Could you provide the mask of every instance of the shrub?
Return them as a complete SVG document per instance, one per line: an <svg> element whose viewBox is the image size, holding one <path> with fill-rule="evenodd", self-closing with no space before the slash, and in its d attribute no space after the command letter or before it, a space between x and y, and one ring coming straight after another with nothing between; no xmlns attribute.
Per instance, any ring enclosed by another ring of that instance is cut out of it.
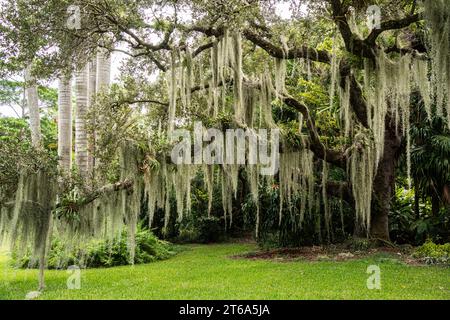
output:
<svg viewBox="0 0 450 320"><path fill-rule="evenodd" d="M179 232L177 237L176 240L183 243L191 243L199 241L200 235L199 237L199 232L192 221L182 224L179 228Z"/></svg>
<svg viewBox="0 0 450 320"><path fill-rule="evenodd" d="M221 223L221 219L216 217L203 217L199 218L197 222L197 226L199 234L199 240L204 243L219 242L224 239L224 229Z"/></svg>
<svg viewBox="0 0 450 320"><path fill-rule="evenodd" d="M273 185L260 188L260 218L259 233L257 241L259 246L264 249L280 247L293 247L317 245L328 243L340 242L348 238L348 232L352 232L353 224L353 215L349 206L333 197L328 198L331 213L330 234L328 235L322 213L323 206L318 207L315 203L311 211L305 210L303 217L303 221L301 221L301 197L298 195L293 197L293 203L291 207L287 204L283 205L281 225L279 221L280 212L279 185L275 184ZM245 215L251 217L255 216L256 208L253 202L252 196L249 194L241 206ZM251 221L254 225L256 221Z"/></svg>
<svg viewBox="0 0 450 320"><path fill-rule="evenodd" d="M130 264L127 232L123 231L120 235L111 240L94 240L86 244L71 248L65 247L62 241L55 237L52 241L51 249L48 255L48 269L57 269L66 268L70 265L77 265L84 268L110 267ZM135 250L135 264L139 264L148 263L169 258L175 254L175 248L168 242L158 239L150 230L138 227L135 238L136 245ZM33 268L37 267L37 263L32 259L30 253L18 260L13 258L13 263L23 268L29 267Z"/></svg>
<svg viewBox="0 0 450 320"><path fill-rule="evenodd" d="M370 241L369 239L363 238L356 238L356 237L347 241L347 248L353 251L366 251L370 249L373 245Z"/></svg>
<svg viewBox="0 0 450 320"><path fill-rule="evenodd" d="M223 241L225 237L224 228L222 219L216 217L210 216L212 217L199 217L195 218L187 219L180 224L178 230L179 230L178 235L176 238L176 241L183 242L192 242L211 243Z"/></svg>
<svg viewBox="0 0 450 320"><path fill-rule="evenodd" d="M431 204L429 200L421 201L419 207L420 214L416 215L414 211L414 190L407 190L403 186L396 189L396 193L391 204L391 210L389 220L390 235L392 240L397 243L403 244L408 243L416 245L423 244L428 237L438 243L444 243L450 241L450 211L443 207L438 214L433 214Z"/></svg>
<svg viewBox="0 0 450 320"><path fill-rule="evenodd" d="M450 264L450 243L443 244L441 245L433 243L431 240L427 240L423 245L417 248L413 254L414 257L419 258L429 264Z"/></svg>

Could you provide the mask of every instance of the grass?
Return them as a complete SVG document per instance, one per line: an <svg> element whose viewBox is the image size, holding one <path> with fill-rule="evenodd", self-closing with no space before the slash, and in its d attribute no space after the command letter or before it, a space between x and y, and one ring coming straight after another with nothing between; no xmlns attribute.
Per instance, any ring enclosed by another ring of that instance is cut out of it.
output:
<svg viewBox="0 0 450 320"><path fill-rule="evenodd" d="M450 299L450 268L423 266L410 266L393 259L374 256L365 259L340 262L325 261L317 262L300 261L282 262L263 260L231 259L231 255L240 254L256 249L252 244L221 244L217 245L195 245L185 246L186 249L173 258L145 265L83 270L81 274L81 290L68 290L66 283L69 274L65 271L46 271L47 288L39 298L44 299L276 299ZM0 258L0 299L24 299L27 292L37 289L37 270L14 270L9 267L7 259L3 254ZM365 272L370 264L377 264L381 270L381 290L367 290L366 281L369 275Z"/></svg>

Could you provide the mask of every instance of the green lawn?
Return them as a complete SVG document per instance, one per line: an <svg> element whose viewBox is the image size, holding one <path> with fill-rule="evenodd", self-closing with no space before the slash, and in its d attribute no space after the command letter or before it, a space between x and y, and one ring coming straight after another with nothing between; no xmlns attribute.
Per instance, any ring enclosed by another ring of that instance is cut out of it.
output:
<svg viewBox="0 0 450 320"><path fill-rule="evenodd" d="M64 271L47 271L46 276L47 288L41 299L450 299L450 268L405 265L398 261L373 257L369 259L340 262L312 262L302 261L284 262L238 259L230 259L229 256L253 250L255 246L248 244L222 244L218 245L198 245L186 246L186 250L171 259L144 265L98 269L82 270L81 290L68 290L66 284L68 274ZM37 270L14 270L8 267L5 255L0 258L0 299L23 299L28 291L35 290L37 285ZM369 264L377 264L381 270L381 290L369 290L366 286L366 269Z"/></svg>

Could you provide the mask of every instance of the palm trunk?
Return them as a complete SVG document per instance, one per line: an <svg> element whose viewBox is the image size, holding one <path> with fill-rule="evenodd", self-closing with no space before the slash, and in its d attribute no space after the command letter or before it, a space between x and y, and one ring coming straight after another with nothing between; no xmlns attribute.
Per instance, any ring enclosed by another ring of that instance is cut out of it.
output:
<svg viewBox="0 0 450 320"><path fill-rule="evenodd" d="M34 77L31 73L31 64L25 69L25 75L26 89L25 89L27 104L29 111L30 124L32 145L36 148L40 147L42 145L42 141L40 127L40 118L38 100L38 93L37 88L36 81Z"/></svg>
<svg viewBox="0 0 450 320"><path fill-rule="evenodd" d="M71 89L71 80L65 77L59 80L58 107L58 154L60 159L59 164L61 169L67 171L71 171L72 145L72 112Z"/></svg>
<svg viewBox="0 0 450 320"><path fill-rule="evenodd" d="M88 71L87 66L76 72L76 97L75 120L75 162L79 171L82 176L86 176L88 164L87 147L86 117L87 111L88 89Z"/></svg>
<svg viewBox="0 0 450 320"><path fill-rule="evenodd" d="M96 91L97 64L96 59L92 59L94 60L89 63L88 87L88 100L87 104L89 110L92 108L94 103ZM94 153L95 155L95 145L96 137L94 129L92 135L88 140L87 171L89 175L94 176L95 160ZM90 124L92 128L94 128L95 118Z"/></svg>
<svg viewBox="0 0 450 320"><path fill-rule="evenodd" d="M110 82L111 64L111 58L109 53L103 49L99 49L97 56L97 74L96 87L96 91L99 92L103 90L107 90L109 86Z"/></svg>
<svg viewBox="0 0 450 320"><path fill-rule="evenodd" d="M97 55L96 72L96 93L103 92L108 92L109 87L110 83L111 61L110 54L106 50L99 48ZM97 166L101 165L100 161L97 157L95 165ZM97 115L99 116L94 121L101 121L101 115ZM96 140L98 137L96 134Z"/></svg>

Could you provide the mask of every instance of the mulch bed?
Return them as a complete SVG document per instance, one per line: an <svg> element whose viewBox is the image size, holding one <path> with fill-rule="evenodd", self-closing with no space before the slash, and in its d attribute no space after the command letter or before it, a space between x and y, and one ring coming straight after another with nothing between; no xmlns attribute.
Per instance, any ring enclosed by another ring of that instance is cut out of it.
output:
<svg viewBox="0 0 450 320"><path fill-rule="evenodd" d="M411 256L411 249L388 247L381 247L360 251L350 250L342 245L332 245L328 246L315 246L292 248L287 248L268 250L264 250L232 256L231 258L236 259L267 260L272 260L282 262L289 262L298 260L315 261L344 261L364 258L380 254L380 256L389 259L396 259L408 264L417 265L423 265L423 263Z"/></svg>

